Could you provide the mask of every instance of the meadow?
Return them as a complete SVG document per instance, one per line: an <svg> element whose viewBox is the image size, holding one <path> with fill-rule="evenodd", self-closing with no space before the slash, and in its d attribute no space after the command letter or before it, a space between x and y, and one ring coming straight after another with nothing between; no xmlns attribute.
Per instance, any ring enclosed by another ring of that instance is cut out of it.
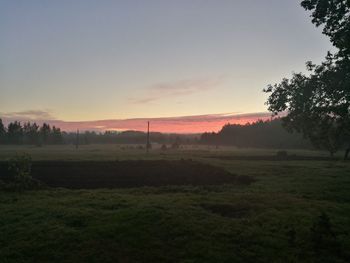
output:
<svg viewBox="0 0 350 263"><path fill-rule="evenodd" d="M34 162L56 161L77 162L104 162L143 161L192 162L215 167L236 177L253 178L249 183L225 182L218 184L196 184L192 183L151 186L140 185L120 188L73 189L50 187L37 190L14 192L0 191L0 262L287 262L350 262L350 163L337 159L329 159L327 153L315 151L297 150L288 150L288 157L276 155L277 150L255 149L241 149L229 147L185 146L181 149L163 151L157 146L148 153L136 145L94 145L80 146L77 150L73 145L36 147L26 146L0 146L0 161L4 161L18 153L29 153ZM145 167L151 172L157 173L157 168ZM170 168L161 173L172 175Z"/></svg>

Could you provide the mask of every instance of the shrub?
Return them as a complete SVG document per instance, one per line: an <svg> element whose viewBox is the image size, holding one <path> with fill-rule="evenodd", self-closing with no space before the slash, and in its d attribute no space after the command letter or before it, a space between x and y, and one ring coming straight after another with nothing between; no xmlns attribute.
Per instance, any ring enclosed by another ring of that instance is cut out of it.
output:
<svg viewBox="0 0 350 263"><path fill-rule="evenodd" d="M11 177L14 181L20 181L24 180L29 177L30 177L31 169L31 159L30 155L26 154L21 154L23 155L17 155L9 160L8 168L10 173L9 173Z"/></svg>
<svg viewBox="0 0 350 263"><path fill-rule="evenodd" d="M36 180L31 177L31 171L32 161L30 155L26 154L20 154L22 155L17 155L9 160L8 165L8 172L9 170L8 176L4 182L0 186L0 188L8 190L13 190L18 191L38 188L41 186L40 182Z"/></svg>

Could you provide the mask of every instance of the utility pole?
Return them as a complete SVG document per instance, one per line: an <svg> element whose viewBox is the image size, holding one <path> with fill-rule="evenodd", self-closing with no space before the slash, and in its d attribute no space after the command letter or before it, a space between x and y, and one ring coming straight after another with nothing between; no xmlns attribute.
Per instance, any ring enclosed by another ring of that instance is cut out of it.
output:
<svg viewBox="0 0 350 263"><path fill-rule="evenodd" d="M76 138L76 149L78 149L79 145L79 129L77 129Z"/></svg>
<svg viewBox="0 0 350 263"><path fill-rule="evenodd" d="M149 120L148 122L147 125L148 123L147 132L147 142L146 146L147 154L149 152L150 144L150 140L149 142L150 136L149 130L150 126Z"/></svg>

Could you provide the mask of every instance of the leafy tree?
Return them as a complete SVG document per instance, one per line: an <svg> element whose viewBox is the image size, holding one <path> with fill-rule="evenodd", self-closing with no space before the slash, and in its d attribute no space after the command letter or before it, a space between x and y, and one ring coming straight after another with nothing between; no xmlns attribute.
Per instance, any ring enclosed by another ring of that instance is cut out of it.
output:
<svg viewBox="0 0 350 263"><path fill-rule="evenodd" d="M349 136L350 120L349 110L350 108L350 90L342 83L346 82L350 84L349 74L343 74L334 69L336 66L333 60L335 57L329 54L326 61L319 66L308 63L308 68L311 73L309 76L299 73L293 75L292 79L284 79L280 84L270 85L263 91L271 93L267 101L270 111L276 114L287 111L287 116L282 118L285 126L289 131L295 131L303 133L305 137L309 138L316 147L326 149L332 154L336 152L346 141Z"/></svg>
<svg viewBox="0 0 350 263"><path fill-rule="evenodd" d="M50 138L51 128L49 124L43 123L42 127L40 129L40 136L43 143L46 144L48 143Z"/></svg>
<svg viewBox="0 0 350 263"><path fill-rule="evenodd" d="M2 119L0 119L0 143L4 143L6 139L6 130L4 125L2 121Z"/></svg>
<svg viewBox="0 0 350 263"><path fill-rule="evenodd" d="M24 138L24 142L28 144L33 144L38 145L39 143L39 127L36 123L30 124L32 123L28 122L23 125Z"/></svg>
<svg viewBox="0 0 350 263"><path fill-rule="evenodd" d="M330 37L332 44L339 49L339 57L348 57L350 54L350 24L349 20L350 8L350 0L303 0L300 5L307 10L312 11L312 22L317 26L324 26L323 31L324 34Z"/></svg>
<svg viewBox="0 0 350 263"><path fill-rule="evenodd" d="M63 140L62 134L60 128L56 128L54 125L52 128L50 138L51 136L51 143L56 144L60 144L64 141Z"/></svg>
<svg viewBox="0 0 350 263"><path fill-rule="evenodd" d="M8 136L9 143L18 144L22 143L23 135L23 130L21 125L20 122L17 121L9 123L7 131L9 132L7 134Z"/></svg>
<svg viewBox="0 0 350 263"><path fill-rule="evenodd" d="M350 22L349 18L350 12L350 1L314 0L305 0L300 3L307 10L312 10L312 21L317 26L324 25L323 33L330 37L331 41L339 51L335 54L328 53L325 61L320 65L315 65L310 62L307 62L308 75L300 73L294 74L291 79L283 79L281 83L273 85L269 85L264 91L271 94L266 102L271 112L276 115L282 112L288 113L283 119L285 127L290 131L302 132L305 137L309 138L316 147L326 149L333 155L345 143L350 145L350 61L349 57L350 53Z"/></svg>

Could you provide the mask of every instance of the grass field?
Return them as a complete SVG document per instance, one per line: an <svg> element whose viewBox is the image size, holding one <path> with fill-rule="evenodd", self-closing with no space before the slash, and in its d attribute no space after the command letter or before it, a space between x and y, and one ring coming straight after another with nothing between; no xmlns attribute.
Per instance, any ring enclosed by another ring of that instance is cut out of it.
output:
<svg viewBox="0 0 350 263"><path fill-rule="evenodd" d="M230 184L193 186L170 185L166 186L107 189L73 190L58 188L19 192L0 192L0 262L350 262L350 162L322 159L327 153L311 151L288 151L289 155L300 157L289 160L274 159L277 150L236 149L231 148L187 147L177 151L162 151L156 148L148 154L136 147L112 145L81 146L77 151L73 146L32 147L26 146L11 147L0 147L0 160L4 161L16 153L27 152L36 160L94 161L137 160L177 160L184 159L219 167L236 176L249 176L256 180L250 184Z"/></svg>

